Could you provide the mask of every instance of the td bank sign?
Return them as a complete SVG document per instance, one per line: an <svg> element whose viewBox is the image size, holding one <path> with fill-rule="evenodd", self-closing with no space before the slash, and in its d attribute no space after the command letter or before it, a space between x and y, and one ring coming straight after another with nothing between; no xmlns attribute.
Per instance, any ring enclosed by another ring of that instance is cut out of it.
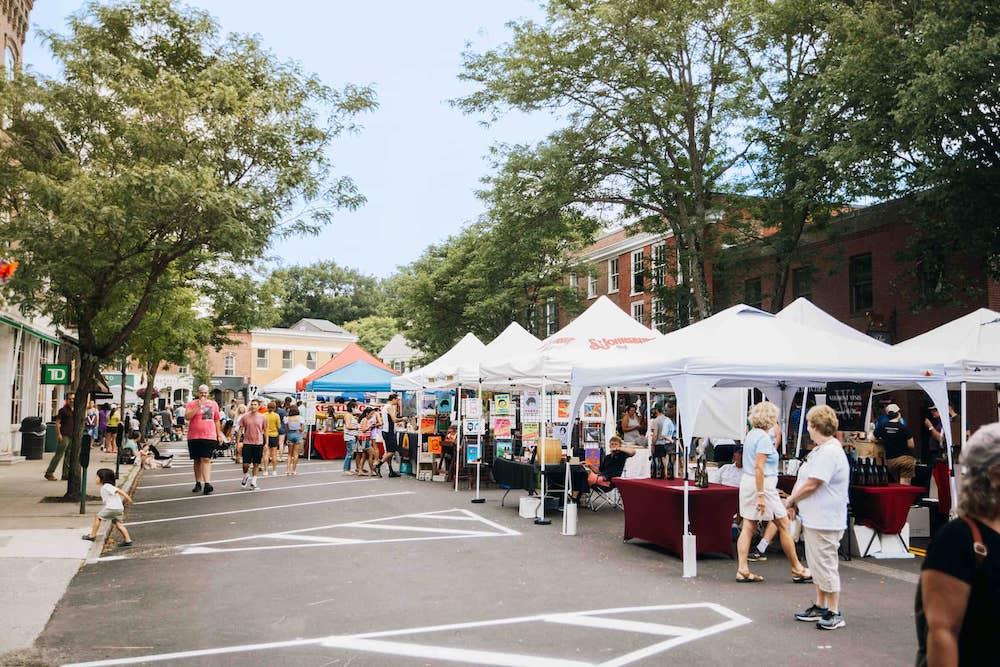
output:
<svg viewBox="0 0 1000 667"><path fill-rule="evenodd" d="M70 366L67 364L42 364L42 379L41 383L45 385L67 385L71 384L71 379Z"/></svg>

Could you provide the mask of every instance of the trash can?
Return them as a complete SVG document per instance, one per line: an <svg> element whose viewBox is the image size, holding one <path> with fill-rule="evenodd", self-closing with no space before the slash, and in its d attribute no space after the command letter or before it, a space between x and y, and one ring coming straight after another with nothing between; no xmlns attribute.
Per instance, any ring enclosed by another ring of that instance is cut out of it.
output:
<svg viewBox="0 0 1000 667"><path fill-rule="evenodd" d="M43 458L44 442L46 431L41 417L25 417L21 422L19 430L21 434L21 455L30 460L39 460Z"/></svg>
<svg viewBox="0 0 1000 667"><path fill-rule="evenodd" d="M44 451L47 453L54 453L57 449L58 443L56 435L56 426L55 422L48 422L45 426L45 438Z"/></svg>

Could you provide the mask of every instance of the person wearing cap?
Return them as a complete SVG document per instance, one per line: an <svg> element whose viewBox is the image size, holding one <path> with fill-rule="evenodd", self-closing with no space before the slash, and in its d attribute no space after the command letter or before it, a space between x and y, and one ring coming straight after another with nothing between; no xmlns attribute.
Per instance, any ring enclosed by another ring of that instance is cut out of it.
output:
<svg viewBox="0 0 1000 667"><path fill-rule="evenodd" d="M959 517L940 529L929 546L922 568L916 601L916 619L918 643L917 664L938 665L968 665L991 664L996 652L996 632L1000 624L1000 605L997 600L1000 589L1000 424L995 423L980 428L967 442L960 460L963 470L958 507Z"/></svg>
<svg viewBox="0 0 1000 667"><path fill-rule="evenodd" d="M902 422L899 405L893 403L886 407L886 413L889 418L886 422L875 428L874 435L878 442L885 448L885 464L890 474L902 484L909 484L916 471L915 446L913 436L906 424Z"/></svg>

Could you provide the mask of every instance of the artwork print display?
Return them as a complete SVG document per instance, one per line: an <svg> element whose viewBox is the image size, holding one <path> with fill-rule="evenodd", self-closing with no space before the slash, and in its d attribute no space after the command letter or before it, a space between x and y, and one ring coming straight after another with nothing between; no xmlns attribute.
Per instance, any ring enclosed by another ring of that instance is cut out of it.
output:
<svg viewBox="0 0 1000 667"><path fill-rule="evenodd" d="M535 391L525 391L522 395L521 414L522 422L541 422L541 402L539 393Z"/></svg>
<svg viewBox="0 0 1000 667"><path fill-rule="evenodd" d="M582 409L582 420L586 422L599 422L603 421L604 415L604 400L600 397L592 397L585 400Z"/></svg>
<svg viewBox="0 0 1000 667"><path fill-rule="evenodd" d="M413 417L417 415L417 392L404 391L401 395L401 416L406 417Z"/></svg>
<svg viewBox="0 0 1000 667"><path fill-rule="evenodd" d="M513 444L511 440L498 440L495 442L496 456L497 458L512 459Z"/></svg>
<svg viewBox="0 0 1000 667"><path fill-rule="evenodd" d="M503 417L499 417L494 420L494 438L499 439L508 439L512 437L511 430L511 422L509 418Z"/></svg>
<svg viewBox="0 0 1000 667"><path fill-rule="evenodd" d="M570 397L566 395L558 395L553 397L554 413L551 421L558 423L566 423L570 421L570 414L571 410L570 403Z"/></svg>
<svg viewBox="0 0 1000 667"><path fill-rule="evenodd" d="M525 422L522 426L522 442L525 444L536 444L539 437L539 423Z"/></svg>
<svg viewBox="0 0 1000 667"><path fill-rule="evenodd" d="M481 425L482 423L480 419L465 419L464 422L463 433L468 436L474 436L482 433Z"/></svg>
<svg viewBox="0 0 1000 667"><path fill-rule="evenodd" d="M511 400L510 394L496 394L494 398L494 414L498 416L508 416L512 413Z"/></svg>
<svg viewBox="0 0 1000 667"><path fill-rule="evenodd" d="M482 402L477 398L468 398L463 400L463 416L469 419L478 420L482 418Z"/></svg>
<svg viewBox="0 0 1000 667"><path fill-rule="evenodd" d="M450 393L445 394L438 394L436 402L436 410L439 415L449 415L453 410L453 398Z"/></svg>
<svg viewBox="0 0 1000 667"><path fill-rule="evenodd" d="M472 464L477 463L480 459L480 445L477 443L470 443L466 445L466 455L467 463Z"/></svg>

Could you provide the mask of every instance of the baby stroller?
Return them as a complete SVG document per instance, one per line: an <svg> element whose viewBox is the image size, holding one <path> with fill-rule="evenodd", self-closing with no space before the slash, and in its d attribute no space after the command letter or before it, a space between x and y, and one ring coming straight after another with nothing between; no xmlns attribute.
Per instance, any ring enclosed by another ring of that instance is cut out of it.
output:
<svg viewBox="0 0 1000 667"><path fill-rule="evenodd" d="M231 457L235 456L235 444L232 437L233 433L233 420L226 420L223 429L223 440L217 442L212 452L212 459L227 457Z"/></svg>

